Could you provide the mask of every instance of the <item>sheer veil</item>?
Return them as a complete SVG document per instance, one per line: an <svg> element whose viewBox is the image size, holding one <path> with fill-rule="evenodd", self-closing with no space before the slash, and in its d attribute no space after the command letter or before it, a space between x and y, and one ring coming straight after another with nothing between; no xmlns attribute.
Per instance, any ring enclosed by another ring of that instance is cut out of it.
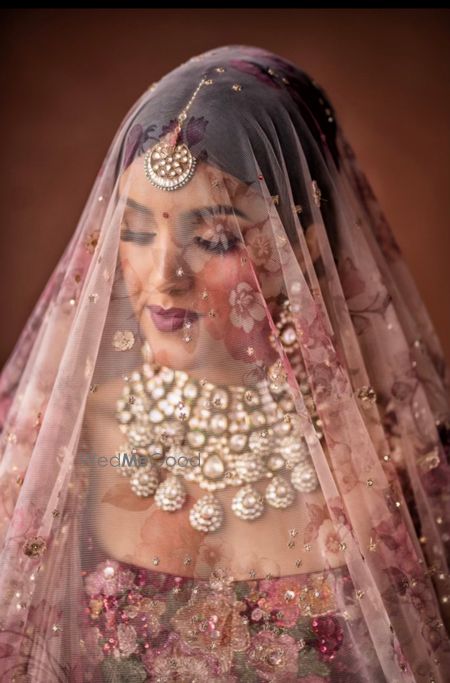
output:
<svg viewBox="0 0 450 683"><path fill-rule="evenodd" d="M444 683L450 667L449 371L432 324L390 228L321 87L294 64L261 48L231 45L195 56L153 84L130 109L110 146L72 238L36 306L1 376L0 527L0 681L258 681ZM114 466L123 455L148 457L152 462L128 470Z"/></svg>

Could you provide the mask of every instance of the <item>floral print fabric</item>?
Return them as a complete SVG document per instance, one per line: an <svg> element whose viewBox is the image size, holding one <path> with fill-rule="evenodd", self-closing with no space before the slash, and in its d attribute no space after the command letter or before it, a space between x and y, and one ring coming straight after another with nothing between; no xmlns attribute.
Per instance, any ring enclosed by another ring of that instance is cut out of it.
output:
<svg viewBox="0 0 450 683"><path fill-rule="evenodd" d="M229 683L252 682L354 683L384 681L373 651L350 576L345 568L283 577L234 581L223 572L216 571L207 579L193 579L159 572L107 559L85 574L83 612L84 630L85 680L97 683L104 681L143 681L193 683L208 681ZM350 634L359 633L358 643Z"/></svg>

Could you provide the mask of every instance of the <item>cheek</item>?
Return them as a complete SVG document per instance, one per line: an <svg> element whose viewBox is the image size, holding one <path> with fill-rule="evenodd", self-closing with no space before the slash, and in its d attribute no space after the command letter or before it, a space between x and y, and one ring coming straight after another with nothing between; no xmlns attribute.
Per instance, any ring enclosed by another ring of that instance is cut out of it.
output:
<svg viewBox="0 0 450 683"><path fill-rule="evenodd" d="M144 259L141 254L138 254L133 246L126 243L121 243L119 253L120 263L125 283L130 294L139 292L143 288L143 283L149 275L151 270L151 261L148 257L148 253Z"/></svg>
<svg viewBox="0 0 450 683"><path fill-rule="evenodd" d="M225 296L240 282L244 280L250 283L253 279L252 272L248 262L243 264L241 260L242 256L240 253L233 253L223 258L215 257L210 260L198 275L199 284L206 290L219 293L220 292Z"/></svg>

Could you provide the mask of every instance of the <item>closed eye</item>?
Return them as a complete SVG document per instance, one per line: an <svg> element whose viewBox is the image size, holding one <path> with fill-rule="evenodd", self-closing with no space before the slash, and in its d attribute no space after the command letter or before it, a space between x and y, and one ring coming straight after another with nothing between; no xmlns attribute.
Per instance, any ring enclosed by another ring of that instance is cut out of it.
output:
<svg viewBox="0 0 450 683"><path fill-rule="evenodd" d="M124 228L121 232L121 238L123 241L136 243L136 244L144 246L152 243L156 233L133 231L128 228Z"/></svg>
<svg viewBox="0 0 450 683"><path fill-rule="evenodd" d="M234 236L227 236L223 235L223 239L211 241L203 239L202 237L198 236L194 237L194 242L202 249L208 252L212 253L221 254L228 253L235 250L238 246L241 241L238 237Z"/></svg>

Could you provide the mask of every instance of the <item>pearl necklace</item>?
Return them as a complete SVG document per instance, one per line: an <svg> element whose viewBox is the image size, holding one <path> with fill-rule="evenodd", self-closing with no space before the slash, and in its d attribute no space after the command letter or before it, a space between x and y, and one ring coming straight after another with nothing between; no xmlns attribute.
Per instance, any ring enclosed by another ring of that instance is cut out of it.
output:
<svg viewBox="0 0 450 683"><path fill-rule="evenodd" d="M127 438L127 444L118 450L120 473L130 479L131 489L136 495L146 497L154 495L155 504L161 509L170 512L180 509L185 504L186 492L181 479L196 483L208 492L195 503L189 514L190 525L198 531L211 532L221 528L225 511L214 493L229 486L240 487L231 502L232 512L242 520L254 520L262 515L267 504L275 508L287 508L295 501L296 491L307 493L316 490L318 482L306 443L300 432L293 402L285 379L280 383L272 371L273 381L262 380L252 389L241 386L216 385L204 379L196 380L183 371L145 364L140 372L134 371L126 380L121 397L118 401L116 417L120 428ZM252 484L265 479L270 479L263 497ZM290 469L290 481L277 473L284 468ZM161 468L171 472L164 480L160 481Z"/></svg>

